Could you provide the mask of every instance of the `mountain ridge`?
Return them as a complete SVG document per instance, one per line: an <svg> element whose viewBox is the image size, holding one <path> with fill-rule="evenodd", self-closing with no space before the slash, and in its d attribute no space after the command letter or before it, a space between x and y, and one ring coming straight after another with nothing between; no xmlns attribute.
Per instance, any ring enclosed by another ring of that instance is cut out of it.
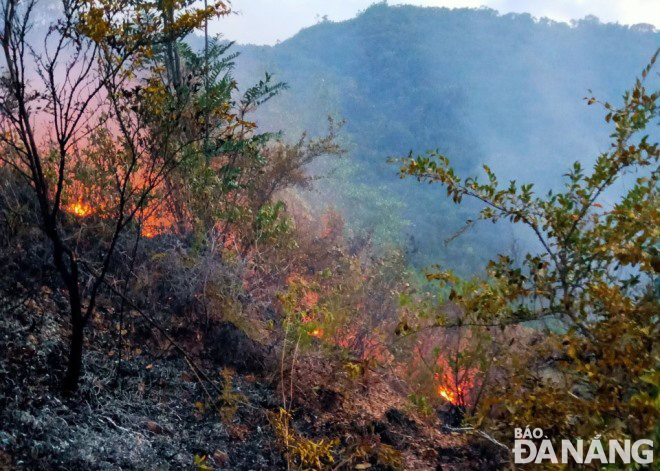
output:
<svg viewBox="0 0 660 471"><path fill-rule="evenodd" d="M448 261L483 243L483 237L467 235L464 248L443 250L431 247L459 230L470 211L452 209L452 214L417 220L408 216L418 209L443 204L441 195L411 182L399 182L396 166L386 163L387 157L436 149L449 156L462 173L475 174L485 162L506 180L534 181L543 191L561 182L561 170L575 159L589 166L605 148L610 131L600 110L586 105L583 99L592 91L596 98L617 104L660 43L660 33L641 28L601 22L590 16L571 25L524 14L499 14L493 9L459 9L394 6L375 4L351 20L319 23L274 46L234 46L242 53L235 74L241 89L268 73L289 84L289 90L267 103L254 117L262 129L284 132L292 140L305 130L315 136L325 131L327 114L346 121L341 136L350 152L342 180L363 188L375 200L391 202L357 210L344 194L352 192L339 182L325 184L315 201L325 201L341 208L356 232L365 232L373 220L369 213L396 206L399 217L410 222L382 237L401 245L413 235L418 240L433 239L422 248L419 263ZM328 167L321 166L313 170L327 173ZM480 266L484 259L467 263Z"/></svg>

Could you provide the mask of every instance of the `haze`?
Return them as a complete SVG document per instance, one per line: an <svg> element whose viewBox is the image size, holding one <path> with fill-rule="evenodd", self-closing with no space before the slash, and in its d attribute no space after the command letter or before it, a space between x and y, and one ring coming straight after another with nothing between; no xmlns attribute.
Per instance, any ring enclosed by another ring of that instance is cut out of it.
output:
<svg viewBox="0 0 660 471"><path fill-rule="evenodd" d="M267 0L234 0L232 4L236 14L213 23L210 29L215 34L220 33L226 38L244 44L266 44L271 45L289 38L297 33L301 29L321 21L326 14L328 20L339 21L351 18L375 2L371 0L283 0L279 1ZM625 24L650 23L657 27L660 25L660 2L656 0L419 0L407 2L391 1L388 4L409 4L433 7L461 8L466 7L475 8L486 6L497 10L501 13L529 13L537 18L546 17L557 21L568 22L573 19L581 19L588 15L595 15L603 22L609 22Z"/></svg>

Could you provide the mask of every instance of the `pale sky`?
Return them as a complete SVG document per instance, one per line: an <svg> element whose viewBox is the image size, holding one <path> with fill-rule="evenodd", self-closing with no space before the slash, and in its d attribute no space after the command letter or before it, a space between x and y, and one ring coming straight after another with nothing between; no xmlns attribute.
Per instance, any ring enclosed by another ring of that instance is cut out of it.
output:
<svg viewBox="0 0 660 471"><path fill-rule="evenodd" d="M324 14L332 21L339 21L351 18L375 2L374 0L232 0L233 9L239 13L227 18L223 18L213 23L210 27L212 33L222 33L224 37L242 43L265 44L274 44L279 40L285 40L297 33L300 29L315 24ZM436 6L454 8L487 6L503 13L529 13L536 17L546 17L560 21L568 22L572 19L581 19L588 15L595 15L603 22L617 22L624 24L649 23L660 28L660 0L411 0L407 1L389 0L390 5L405 3L426 6Z"/></svg>

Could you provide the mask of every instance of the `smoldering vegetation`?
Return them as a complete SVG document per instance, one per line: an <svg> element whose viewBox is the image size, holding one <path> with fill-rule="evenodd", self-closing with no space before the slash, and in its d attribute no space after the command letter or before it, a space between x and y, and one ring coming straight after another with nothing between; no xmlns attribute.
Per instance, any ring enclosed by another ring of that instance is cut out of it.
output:
<svg viewBox="0 0 660 471"><path fill-rule="evenodd" d="M0 422L0 468L27 470L130 469L445 470L498 470L512 467L512 425L541 427L550 436L649 436L657 432L659 320L658 179L657 33L653 27L603 24L593 17L567 24L480 9L426 9L376 4L348 22L318 24L273 47L238 45L192 35L208 19L230 13L225 1L201 10L185 1L99 0L61 3L7 0L3 9L0 94ZM479 183L468 176L484 172Z"/></svg>

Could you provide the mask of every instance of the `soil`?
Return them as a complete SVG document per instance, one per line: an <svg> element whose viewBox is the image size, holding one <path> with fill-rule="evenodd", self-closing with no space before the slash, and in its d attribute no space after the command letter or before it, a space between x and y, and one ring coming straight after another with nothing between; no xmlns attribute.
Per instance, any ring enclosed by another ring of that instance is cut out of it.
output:
<svg viewBox="0 0 660 471"><path fill-rule="evenodd" d="M254 470L287 470L287 463L270 418L282 405L281 373L273 350L253 341L232 323L222 322L212 325L201 346L189 345L201 370L221 389L229 390L236 403L216 402L217 393L202 383L183 356L133 313L126 312L120 375L117 314L110 302L102 303L87 329L83 374L78 392L68 398L59 391L67 354L66 298L60 290L45 285L29 290L16 281L0 288L0 470ZM364 469L377 470L396 469L374 453L358 458L349 454L365 442L374 449L394 450L407 470L495 470L501 468L501 454L488 445L456 434L444 433L439 417L430 422L416 417L386 374L353 384L339 381L321 356L302 355L295 367L286 369L284 377L293 382L292 424L299 434L317 440L339 438L335 460L323 469Z"/></svg>

